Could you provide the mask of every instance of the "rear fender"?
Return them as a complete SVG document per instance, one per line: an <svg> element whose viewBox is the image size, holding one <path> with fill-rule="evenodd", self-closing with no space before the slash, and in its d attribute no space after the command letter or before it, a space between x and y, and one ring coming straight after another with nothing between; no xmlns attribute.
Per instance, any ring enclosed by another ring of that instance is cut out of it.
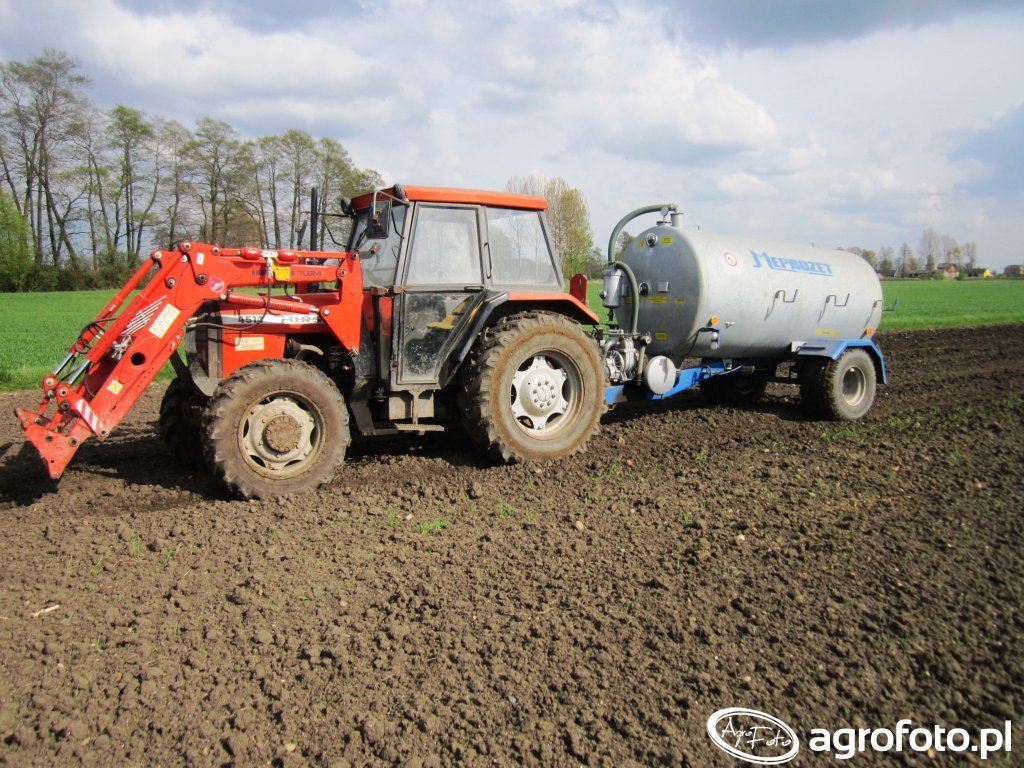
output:
<svg viewBox="0 0 1024 768"><path fill-rule="evenodd" d="M871 339L852 339L821 342L817 341L803 345L797 351L797 358L806 357L822 357L837 360L849 349L860 348L866 350L871 357L875 367L878 380L883 384L887 383L887 373L883 354L876 344Z"/></svg>
<svg viewBox="0 0 1024 768"><path fill-rule="evenodd" d="M469 326L464 337L456 347L451 358L445 366L441 386L447 386L469 353L480 334L503 317L525 311L545 311L566 316L584 325L598 325L601 319L582 302L568 294L532 292L507 292L492 295L483 302Z"/></svg>

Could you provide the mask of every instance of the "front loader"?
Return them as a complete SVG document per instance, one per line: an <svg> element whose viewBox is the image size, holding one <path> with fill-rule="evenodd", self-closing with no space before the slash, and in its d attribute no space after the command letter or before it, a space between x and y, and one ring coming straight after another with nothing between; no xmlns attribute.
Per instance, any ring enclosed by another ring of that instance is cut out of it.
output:
<svg viewBox="0 0 1024 768"><path fill-rule="evenodd" d="M154 253L70 347L68 355L43 382L43 401L36 410L15 409L24 433L44 460L52 478L59 478L82 443L91 437L106 440L169 359L177 372L161 404L160 431L167 446L186 466L206 467L243 498L286 495L327 483L343 460L352 429L361 436L436 431L461 423L476 446L497 462L535 461L563 457L581 450L595 431L605 406L607 375L596 343L581 327L599 322L579 290L567 295L543 218L544 198L526 195L398 185L345 203L354 225L346 252L229 248L191 241Z"/></svg>

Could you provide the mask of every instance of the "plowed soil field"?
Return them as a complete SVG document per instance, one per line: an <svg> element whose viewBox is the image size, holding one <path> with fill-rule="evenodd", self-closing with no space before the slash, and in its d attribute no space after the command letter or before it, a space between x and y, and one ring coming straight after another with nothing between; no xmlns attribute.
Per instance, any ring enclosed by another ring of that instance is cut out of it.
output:
<svg viewBox="0 0 1024 768"><path fill-rule="evenodd" d="M162 387L154 387L109 442L85 445L59 484L49 482L35 453L24 447L10 408L36 403L35 392L0 397L0 765L633 765L708 766L733 764L705 734L710 713L726 707L751 707L780 717L805 738L810 728L894 727L898 720L979 730L1022 719L1024 701L1024 326L881 334L892 377L866 420L849 426L807 421L798 410L794 392L776 387L757 409L707 408L696 393L658 406L620 407L608 415L586 454L553 465L491 467L457 437L433 436L358 443L331 486L284 501L237 501L204 476L183 473L164 452L154 426ZM863 755L856 764L973 764L977 755ZM792 765L822 765L822 757L804 750ZM1018 764L1021 756L1003 754L997 764Z"/></svg>

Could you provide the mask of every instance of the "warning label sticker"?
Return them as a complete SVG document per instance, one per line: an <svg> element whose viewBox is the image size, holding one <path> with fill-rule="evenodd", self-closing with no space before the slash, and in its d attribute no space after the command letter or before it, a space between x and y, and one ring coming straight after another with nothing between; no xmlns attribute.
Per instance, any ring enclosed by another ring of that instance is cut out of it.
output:
<svg viewBox="0 0 1024 768"><path fill-rule="evenodd" d="M162 339L180 314L180 310L168 303L159 314L152 324L149 329L152 334L158 338Z"/></svg>
<svg viewBox="0 0 1024 768"><path fill-rule="evenodd" d="M261 336L243 336L235 339L234 347L236 351L263 351L265 348L265 337Z"/></svg>

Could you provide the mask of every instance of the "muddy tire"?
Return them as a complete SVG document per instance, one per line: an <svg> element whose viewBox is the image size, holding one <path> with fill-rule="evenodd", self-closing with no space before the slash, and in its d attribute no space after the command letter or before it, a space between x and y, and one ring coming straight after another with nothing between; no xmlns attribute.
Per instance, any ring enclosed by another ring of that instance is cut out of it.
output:
<svg viewBox="0 0 1024 768"><path fill-rule="evenodd" d="M209 404L205 430L206 456L210 466L232 491L245 498L261 498L282 496L317 487L329 481L344 458L350 440L348 412L343 398L334 383L320 370L297 360L278 359L257 361L241 368L221 383Z"/></svg>
<svg viewBox="0 0 1024 768"><path fill-rule="evenodd" d="M849 349L837 360L815 358L802 365L800 376L801 406L805 413L812 418L838 421L859 419L867 413L873 404L876 390L876 370L871 356L862 349Z"/></svg>
<svg viewBox="0 0 1024 768"><path fill-rule="evenodd" d="M763 379L756 376L747 376L737 373L715 376L700 382L700 390L707 404L714 406L732 406L743 407L755 405L763 399L768 383Z"/></svg>
<svg viewBox="0 0 1024 768"><path fill-rule="evenodd" d="M204 458L202 425L207 398L201 394L188 379L176 378L168 385L161 402L159 418L159 432L162 439L181 466L189 470L199 470L205 467Z"/></svg>
<svg viewBox="0 0 1024 768"><path fill-rule="evenodd" d="M480 337L460 373L459 404L463 426L477 447L495 461L505 463L558 459L581 451L598 428L601 414L606 410L605 391L607 383L596 345L583 331L579 324L560 315L544 312L528 312L502 319Z"/></svg>

